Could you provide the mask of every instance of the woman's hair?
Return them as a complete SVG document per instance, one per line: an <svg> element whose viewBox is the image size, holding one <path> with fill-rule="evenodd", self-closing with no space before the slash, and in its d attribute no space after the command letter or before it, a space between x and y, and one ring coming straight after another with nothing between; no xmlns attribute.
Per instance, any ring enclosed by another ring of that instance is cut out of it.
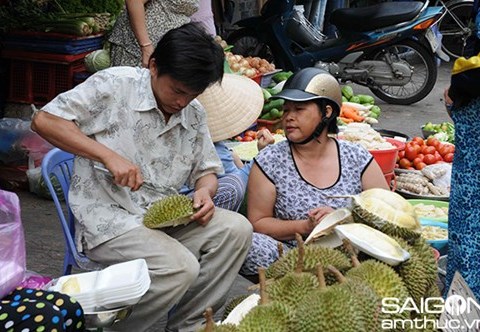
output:
<svg viewBox="0 0 480 332"><path fill-rule="evenodd" d="M159 76L167 74L177 81L181 82L194 91L201 93L211 84L221 80L223 76L224 56L224 51L220 45L196 23L188 23L178 28L170 30L166 33L158 43L151 57L155 60Z"/></svg>
<svg viewBox="0 0 480 332"><path fill-rule="evenodd" d="M322 122L324 118L329 120L325 120L326 122L327 129L327 133L332 134L337 134L339 131L337 124L337 118L339 115L335 103L328 99L323 98L319 99L315 99L314 101L317 105L322 115ZM332 110L330 117L326 118L326 108L327 106L331 106Z"/></svg>

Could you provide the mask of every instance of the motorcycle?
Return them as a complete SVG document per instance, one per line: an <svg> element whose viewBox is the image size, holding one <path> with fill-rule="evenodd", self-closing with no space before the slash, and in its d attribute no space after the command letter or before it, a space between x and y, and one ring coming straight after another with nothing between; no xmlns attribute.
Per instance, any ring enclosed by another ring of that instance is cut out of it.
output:
<svg viewBox="0 0 480 332"><path fill-rule="evenodd" d="M437 67L436 53L441 55L441 40L432 28L444 13L443 7L428 7L428 3L413 1L386 2L362 8L344 8L333 10L330 15L330 23L336 27L339 37L329 38L320 32L310 23L292 0L268 0L262 8L260 16L248 18L234 23L240 28L227 35L226 42L233 46L232 53L247 56L258 56L274 62L277 67L294 71L311 66L323 68L343 82L349 81L368 87L374 95L388 103L394 104L407 105L420 101L430 93L436 81Z"/></svg>

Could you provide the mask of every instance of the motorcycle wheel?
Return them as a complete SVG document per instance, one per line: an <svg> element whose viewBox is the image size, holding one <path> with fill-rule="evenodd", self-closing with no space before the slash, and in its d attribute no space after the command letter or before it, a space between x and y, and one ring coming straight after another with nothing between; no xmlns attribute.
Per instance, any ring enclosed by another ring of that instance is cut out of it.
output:
<svg viewBox="0 0 480 332"><path fill-rule="evenodd" d="M389 53L391 57L394 61L405 61L411 66L413 71L410 82L402 86L384 85L369 87L374 95L388 103L402 105L409 105L421 100L429 94L434 87L437 77L437 66L433 54L418 42L411 40L405 40L382 48L372 52L368 58L375 60L385 61L385 54Z"/></svg>
<svg viewBox="0 0 480 332"><path fill-rule="evenodd" d="M261 42L256 33L253 29L245 28L241 28L230 33L226 39L228 45L232 45L234 47L231 49L231 53L241 55L245 57L249 56L262 58L274 64L274 57L272 52L270 48L267 44Z"/></svg>
<svg viewBox="0 0 480 332"><path fill-rule="evenodd" d="M471 15L473 8L473 0L462 0L460 1L450 1L445 4L446 9L446 13L437 24L440 32L442 33L442 48L450 57L457 58L464 55L464 51L467 39L471 36L475 27L475 23Z"/></svg>

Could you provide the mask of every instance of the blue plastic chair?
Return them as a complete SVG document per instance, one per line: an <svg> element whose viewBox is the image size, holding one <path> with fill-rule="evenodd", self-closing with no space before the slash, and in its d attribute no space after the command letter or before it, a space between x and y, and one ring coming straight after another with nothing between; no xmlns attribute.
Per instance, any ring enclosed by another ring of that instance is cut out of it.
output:
<svg viewBox="0 0 480 332"><path fill-rule="evenodd" d="M85 270L100 270L102 266L92 261L83 254L77 250L74 239L75 237L75 222L73 214L69 206L68 195L73 166L74 155L57 148L54 148L45 155L41 167L42 175L54 202L57 213L61 223L65 240L65 250L63 268L63 275L69 275L72 271L72 267L76 267ZM61 188L62 193L56 190L53 183L56 179ZM63 200L60 198L63 192Z"/></svg>

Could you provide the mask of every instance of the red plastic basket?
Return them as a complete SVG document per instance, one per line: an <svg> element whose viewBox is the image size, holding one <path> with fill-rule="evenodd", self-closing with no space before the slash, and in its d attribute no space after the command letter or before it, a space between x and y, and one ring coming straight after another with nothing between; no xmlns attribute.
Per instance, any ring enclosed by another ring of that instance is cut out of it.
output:
<svg viewBox="0 0 480 332"><path fill-rule="evenodd" d="M377 162L385 175L394 172L395 165L398 151L404 148L404 143L394 139L390 138L384 138L396 147L390 149L376 150L371 150L369 151Z"/></svg>
<svg viewBox="0 0 480 332"><path fill-rule="evenodd" d="M84 58L89 52L76 55L50 54L46 53L38 53L19 51L6 50L1 54L5 58L10 59L10 69L9 88L7 97L7 101L21 103L31 103L39 105L43 105L51 100L60 93L71 89L74 85L74 73L85 70Z"/></svg>

